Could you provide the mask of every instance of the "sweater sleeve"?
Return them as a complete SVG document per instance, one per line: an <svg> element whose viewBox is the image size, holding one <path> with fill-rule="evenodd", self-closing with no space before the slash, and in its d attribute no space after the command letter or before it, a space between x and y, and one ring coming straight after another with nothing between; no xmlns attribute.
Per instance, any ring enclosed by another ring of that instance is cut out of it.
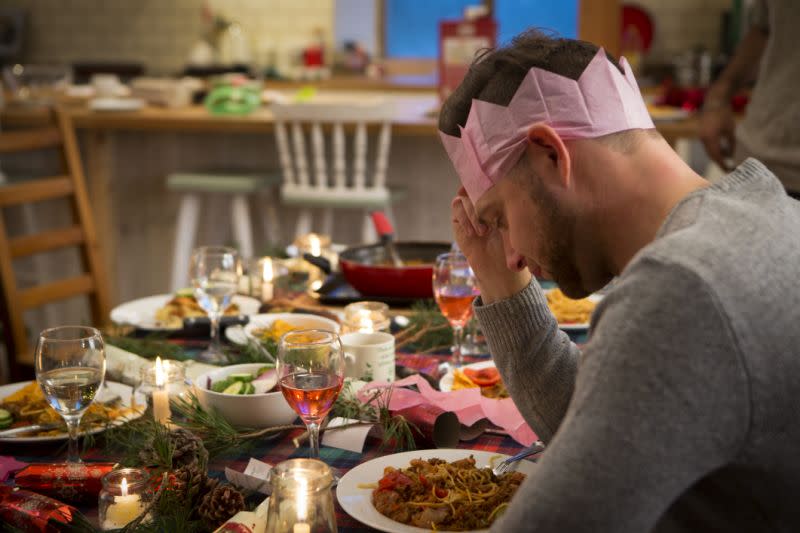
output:
<svg viewBox="0 0 800 533"><path fill-rule="evenodd" d="M496 365L508 390L526 421L544 442L548 442L556 431L563 418L573 392L580 350L558 326L547 306L545 297L537 282L533 280L527 288L511 298L483 306L479 298L476 302L475 310Z"/></svg>
<svg viewBox="0 0 800 533"><path fill-rule="evenodd" d="M746 370L726 316L708 286L695 274L679 266L648 259L639 263L600 304L593 318L592 338L584 350L572 398L557 432L530 478L523 484L504 516L494 524L493 531L641 532L651 530L670 505L701 478L730 461L741 449L747 435L750 413L750 398ZM544 364L518 367L516 394L524 381L538 382L541 378L527 373L548 366ZM547 359L544 343L535 356ZM555 349L556 358L564 358L562 351ZM529 395L533 400L541 383Z"/></svg>

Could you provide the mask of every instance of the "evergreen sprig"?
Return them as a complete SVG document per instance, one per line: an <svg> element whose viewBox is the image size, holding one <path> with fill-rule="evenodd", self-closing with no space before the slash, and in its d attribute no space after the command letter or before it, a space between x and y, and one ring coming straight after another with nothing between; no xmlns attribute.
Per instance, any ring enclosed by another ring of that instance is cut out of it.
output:
<svg viewBox="0 0 800 533"><path fill-rule="evenodd" d="M421 431L413 424L400 415L393 415L388 407L393 388L373 390L365 400L360 399L353 390L351 382L346 382L331 411L331 417L339 417L357 420L362 423L371 423L378 424L382 431L382 441L380 445L381 450L387 447L392 447L396 449L412 450L416 449L414 437L415 432L421 435Z"/></svg>
<svg viewBox="0 0 800 533"><path fill-rule="evenodd" d="M431 352L449 348L453 342L453 333L448 321L442 314L437 305L431 300L423 300L414 304L409 318L410 322L408 326L395 334L395 345L398 350L403 349L418 352Z"/></svg>

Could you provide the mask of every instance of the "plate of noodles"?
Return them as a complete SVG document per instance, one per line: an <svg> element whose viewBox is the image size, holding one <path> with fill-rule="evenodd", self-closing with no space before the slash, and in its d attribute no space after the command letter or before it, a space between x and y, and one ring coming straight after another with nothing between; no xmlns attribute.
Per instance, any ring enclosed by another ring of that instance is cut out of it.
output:
<svg viewBox="0 0 800 533"><path fill-rule="evenodd" d="M114 308L109 316L114 323L131 325L143 330L162 331L179 330L183 328L185 319L198 318L207 316L206 312L200 307L191 291L180 291L175 294L163 294L142 298L124 303ZM234 295L230 306L226 310L223 316L248 316L258 313L261 304L257 299L240 295Z"/></svg>
<svg viewBox="0 0 800 533"><path fill-rule="evenodd" d="M490 469L508 456L485 451L456 449L433 449L406 452L379 457L358 465L343 476L337 485L337 499L344 510L351 516L364 524L384 532L395 533L415 533L436 531L487 531L494 520L502 514L522 481L534 471L535 463L522 460L516 472L495 478Z"/></svg>
<svg viewBox="0 0 800 533"><path fill-rule="evenodd" d="M576 300L569 298L558 288L544 290L547 300L548 306L558 322L559 328L566 331L576 331L589 329L591 316L599 301L602 300L602 295L596 294L589 295L588 297Z"/></svg>
<svg viewBox="0 0 800 533"><path fill-rule="evenodd" d="M496 399L501 399L509 397L509 393L502 381L493 361L482 361L448 371L439 381L439 387L441 391L446 392L468 388L480 388L483 396L487 398Z"/></svg>
<svg viewBox="0 0 800 533"><path fill-rule="evenodd" d="M121 383L106 381L104 385L98 392L97 398L89 407L82 418L80 426L80 435L103 432L108 426L117 426L140 417L144 413L146 400L143 395L138 393L133 397L131 387ZM9 412L13 418L12 424L6 429L62 421L61 416L50 407L36 381L27 381L0 386L0 408ZM67 440L66 425L61 428L9 437L0 437L0 442L29 443ZM108 398L112 401L103 402L102 398Z"/></svg>

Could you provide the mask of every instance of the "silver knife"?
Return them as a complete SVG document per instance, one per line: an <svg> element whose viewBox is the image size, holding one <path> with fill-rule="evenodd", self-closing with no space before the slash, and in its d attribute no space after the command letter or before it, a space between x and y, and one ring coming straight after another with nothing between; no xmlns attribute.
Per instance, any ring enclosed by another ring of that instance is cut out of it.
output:
<svg viewBox="0 0 800 533"><path fill-rule="evenodd" d="M37 424L9 429L0 431L0 438L9 437L14 437L23 434L32 432L45 431L62 427L61 422L53 422L45 424Z"/></svg>

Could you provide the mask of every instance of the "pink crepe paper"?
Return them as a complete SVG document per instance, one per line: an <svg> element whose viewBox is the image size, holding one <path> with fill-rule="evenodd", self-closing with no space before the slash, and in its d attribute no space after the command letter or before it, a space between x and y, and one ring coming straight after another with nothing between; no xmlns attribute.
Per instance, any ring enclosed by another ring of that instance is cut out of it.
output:
<svg viewBox="0 0 800 533"><path fill-rule="evenodd" d="M605 52L601 47L577 81L536 67L531 68L507 107L474 99L465 126L460 128L460 137L440 133L443 144L473 204L500 179L507 174L521 157L527 145L527 131L531 125L542 122L550 126L565 140L594 138L631 129L650 129L654 126L627 61L621 57L619 62L624 75L607 58Z"/></svg>
<svg viewBox="0 0 800 533"><path fill-rule="evenodd" d="M454 412L462 424L469 426L484 418L506 431L515 441L527 447L537 440L537 436L527 424L513 402L510 398L499 400L482 397L478 388L472 388L446 392L434 390L428 382L418 375L413 375L395 382L375 382L367 385L358 392L361 401L367 401L370 396L369 391L378 388L382 389L393 387L388 407L392 412L426 403L434 405L446 411ZM404 387L416 385L418 392Z"/></svg>

